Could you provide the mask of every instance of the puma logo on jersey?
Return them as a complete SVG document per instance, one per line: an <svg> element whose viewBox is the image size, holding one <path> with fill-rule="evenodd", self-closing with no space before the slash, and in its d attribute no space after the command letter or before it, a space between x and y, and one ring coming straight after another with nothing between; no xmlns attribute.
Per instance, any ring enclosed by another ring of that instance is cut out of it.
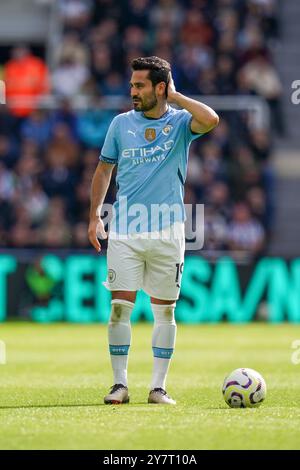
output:
<svg viewBox="0 0 300 470"><path fill-rule="evenodd" d="M135 138L136 136L136 132L130 130L127 131L129 135L130 134L134 135Z"/></svg>

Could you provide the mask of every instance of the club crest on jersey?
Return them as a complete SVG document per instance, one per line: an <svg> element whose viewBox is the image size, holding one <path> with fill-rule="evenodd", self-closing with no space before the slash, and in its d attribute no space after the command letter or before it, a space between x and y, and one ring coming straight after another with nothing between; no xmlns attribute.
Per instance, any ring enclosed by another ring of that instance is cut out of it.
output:
<svg viewBox="0 0 300 470"><path fill-rule="evenodd" d="M147 141L152 142L154 139L155 141L156 135L156 130L153 128L147 128L145 131L145 137Z"/></svg>
<svg viewBox="0 0 300 470"><path fill-rule="evenodd" d="M166 136L170 133L173 127L174 126L168 125L166 126L162 129L162 133Z"/></svg>

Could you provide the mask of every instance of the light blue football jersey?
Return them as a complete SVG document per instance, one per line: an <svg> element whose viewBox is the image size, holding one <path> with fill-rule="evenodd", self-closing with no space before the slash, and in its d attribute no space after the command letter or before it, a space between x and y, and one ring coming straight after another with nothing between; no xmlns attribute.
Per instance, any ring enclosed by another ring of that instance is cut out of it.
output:
<svg viewBox="0 0 300 470"><path fill-rule="evenodd" d="M112 120L101 151L100 160L104 162L118 165L116 180L117 188L117 199L114 205L114 215L111 224L111 230L118 233L151 232L165 228L176 222L181 222L185 221L184 198L184 184L186 177L189 147L192 141L201 135L192 132L190 126L192 116L187 110L178 110L169 106L167 112L158 119L146 118L143 113L133 110L118 115Z"/></svg>

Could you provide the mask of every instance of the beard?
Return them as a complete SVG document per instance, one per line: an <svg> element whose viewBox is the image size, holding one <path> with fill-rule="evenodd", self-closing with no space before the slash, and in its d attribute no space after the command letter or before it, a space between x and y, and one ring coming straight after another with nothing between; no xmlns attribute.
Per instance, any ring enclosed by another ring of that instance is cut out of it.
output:
<svg viewBox="0 0 300 470"><path fill-rule="evenodd" d="M156 94L152 94L154 95L148 98L140 99L138 101L134 102L133 103L134 110L140 112L150 111L152 109L157 105L157 99L155 95Z"/></svg>

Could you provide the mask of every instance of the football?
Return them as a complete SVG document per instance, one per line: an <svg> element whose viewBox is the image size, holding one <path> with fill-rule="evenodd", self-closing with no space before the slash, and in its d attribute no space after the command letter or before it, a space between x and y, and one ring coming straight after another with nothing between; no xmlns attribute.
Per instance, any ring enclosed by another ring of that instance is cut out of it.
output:
<svg viewBox="0 0 300 470"><path fill-rule="evenodd" d="M262 376L255 370L248 368L237 368L225 378L222 389L223 397L228 405L233 408L239 408L258 407L266 397L266 383Z"/></svg>

